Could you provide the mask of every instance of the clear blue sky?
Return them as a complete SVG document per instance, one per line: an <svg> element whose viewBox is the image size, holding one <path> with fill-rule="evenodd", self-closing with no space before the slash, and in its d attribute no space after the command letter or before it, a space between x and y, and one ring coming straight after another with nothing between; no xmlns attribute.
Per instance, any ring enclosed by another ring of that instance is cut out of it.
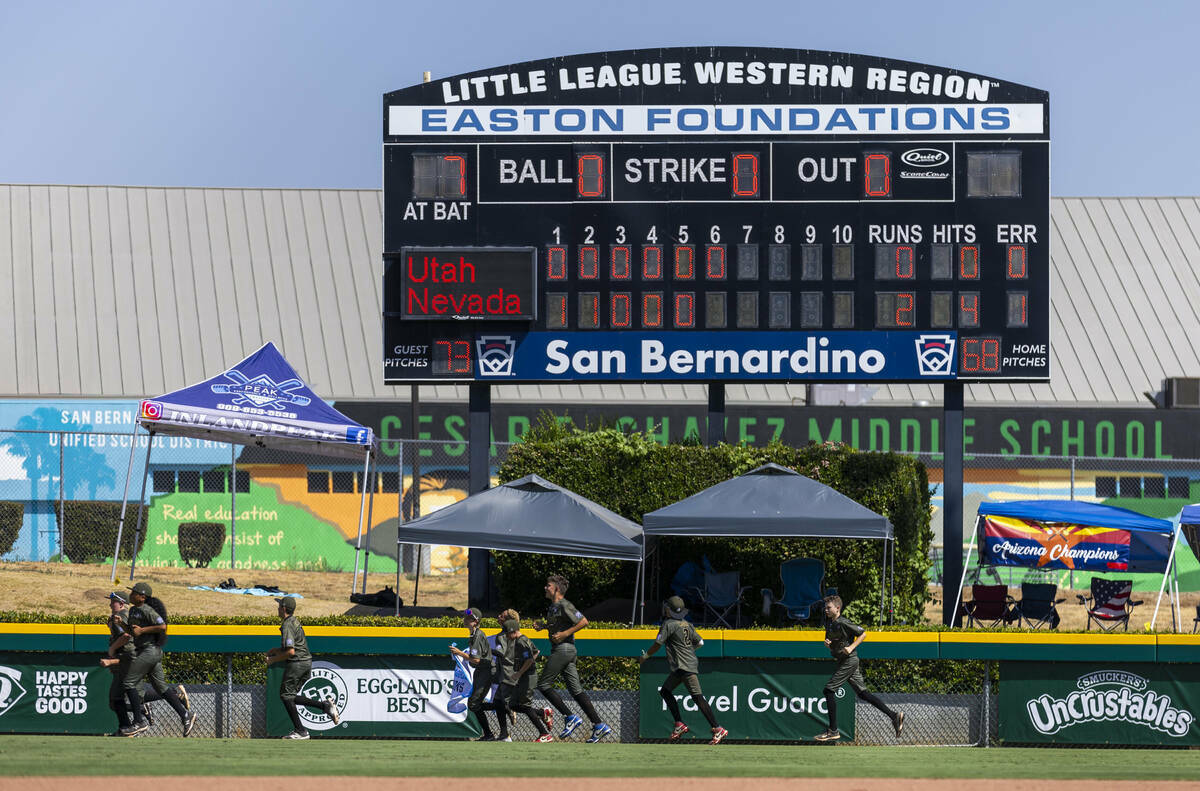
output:
<svg viewBox="0 0 1200 791"><path fill-rule="evenodd" d="M1194 152L1200 129L1200 2L1184 0L1152 3L1054 0L877 2L777 0L665 2L633 0L505 2L320 2L236 0L126 2L0 0L0 183L379 188L381 94L418 82L424 69L439 77L541 57L614 49L715 44L774 46L863 53L946 66L1045 89L1051 94L1054 196L1200 195L1200 159Z"/></svg>

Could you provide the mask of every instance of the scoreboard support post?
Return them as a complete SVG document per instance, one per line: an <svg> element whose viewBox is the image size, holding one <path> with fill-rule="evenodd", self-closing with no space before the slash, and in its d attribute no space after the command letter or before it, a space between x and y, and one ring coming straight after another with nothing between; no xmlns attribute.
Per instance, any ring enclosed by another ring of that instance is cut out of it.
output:
<svg viewBox="0 0 1200 791"><path fill-rule="evenodd" d="M469 392L469 494L476 494L489 488L490 412L490 384L470 384ZM490 607L491 575L490 552L485 549L470 548L468 555L468 606L481 608Z"/></svg>
<svg viewBox="0 0 1200 791"><path fill-rule="evenodd" d="M725 440L725 386L720 383L709 383L708 388L707 446L714 447Z"/></svg>
<svg viewBox="0 0 1200 791"><path fill-rule="evenodd" d="M943 544L944 548L943 589L943 624L949 626L961 626L961 617L958 611L957 598L949 595L954 580L961 580L963 575L963 450L964 428L963 419L964 397L964 385L959 381L944 383L944 411L943 420L945 428L943 495Z"/></svg>

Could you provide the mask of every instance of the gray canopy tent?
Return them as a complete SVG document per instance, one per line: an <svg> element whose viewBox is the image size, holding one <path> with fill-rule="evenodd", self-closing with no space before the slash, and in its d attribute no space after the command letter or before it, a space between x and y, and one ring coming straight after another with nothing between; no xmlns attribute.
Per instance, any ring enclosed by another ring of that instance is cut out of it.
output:
<svg viewBox="0 0 1200 791"><path fill-rule="evenodd" d="M396 533L397 557L400 544L439 544L482 549L632 561L640 564L636 579L640 587L643 535L639 525L582 496L535 475L529 476L480 492L412 521L399 524ZM638 591L634 590L635 612ZM371 532L379 533L382 525Z"/></svg>
<svg viewBox="0 0 1200 791"><path fill-rule="evenodd" d="M652 536L812 538L880 540L883 545L883 576L881 580L881 615L886 614L885 601L889 579L894 590L894 530L889 520L828 486L775 463L768 463L742 475L714 485L678 502L644 515L643 528L648 541Z"/></svg>

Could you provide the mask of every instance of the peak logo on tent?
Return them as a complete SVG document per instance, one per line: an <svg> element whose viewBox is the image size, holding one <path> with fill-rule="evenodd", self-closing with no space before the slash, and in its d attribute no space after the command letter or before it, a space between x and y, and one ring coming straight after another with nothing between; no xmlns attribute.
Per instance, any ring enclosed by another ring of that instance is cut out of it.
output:
<svg viewBox="0 0 1200 791"><path fill-rule="evenodd" d="M235 384L211 384L211 391L216 394L230 394L236 396L232 401L232 405L249 404L258 408L284 410L288 405L307 406L311 400L308 396L292 394L305 386L301 380L294 378L278 383L265 374L260 374L251 379L235 369L231 369L223 375Z"/></svg>

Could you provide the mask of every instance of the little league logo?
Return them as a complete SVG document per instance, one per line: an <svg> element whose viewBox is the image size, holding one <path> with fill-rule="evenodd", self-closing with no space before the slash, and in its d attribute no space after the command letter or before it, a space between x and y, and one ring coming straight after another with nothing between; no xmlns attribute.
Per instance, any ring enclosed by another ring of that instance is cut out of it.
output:
<svg viewBox="0 0 1200 791"><path fill-rule="evenodd" d="M948 334L922 334L915 341L917 359L920 376L946 376L951 375L953 371L954 351L956 342L954 337Z"/></svg>
<svg viewBox="0 0 1200 791"><path fill-rule="evenodd" d="M515 351L515 342L510 336L481 336L476 342L480 376L513 376L513 362Z"/></svg>
<svg viewBox="0 0 1200 791"><path fill-rule="evenodd" d="M235 368L223 374L235 384L211 384L211 391L216 394L228 394L236 396L231 402L233 405L250 404L257 408L284 409L289 405L304 407L312 400L306 396L292 394L304 386L303 381L293 378L277 384L270 376L260 374L251 380Z"/></svg>
<svg viewBox="0 0 1200 791"><path fill-rule="evenodd" d="M302 696L325 702L332 702L339 712L344 712L348 698L347 687L339 672L340 666L327 662L316 662L313 666L311 676L304 684L299 693ZM327 730L335 727L331 717L323 712L299 704L297 708L300 718L307 727L316 730Z"/></svg>
<svg viewBox="0 0 1200 791"><path fill-rule="evenodd" d="M26 689L20 684L21 672L7 666L0 666L0 717L8 712L26 693Z"/></svg>

